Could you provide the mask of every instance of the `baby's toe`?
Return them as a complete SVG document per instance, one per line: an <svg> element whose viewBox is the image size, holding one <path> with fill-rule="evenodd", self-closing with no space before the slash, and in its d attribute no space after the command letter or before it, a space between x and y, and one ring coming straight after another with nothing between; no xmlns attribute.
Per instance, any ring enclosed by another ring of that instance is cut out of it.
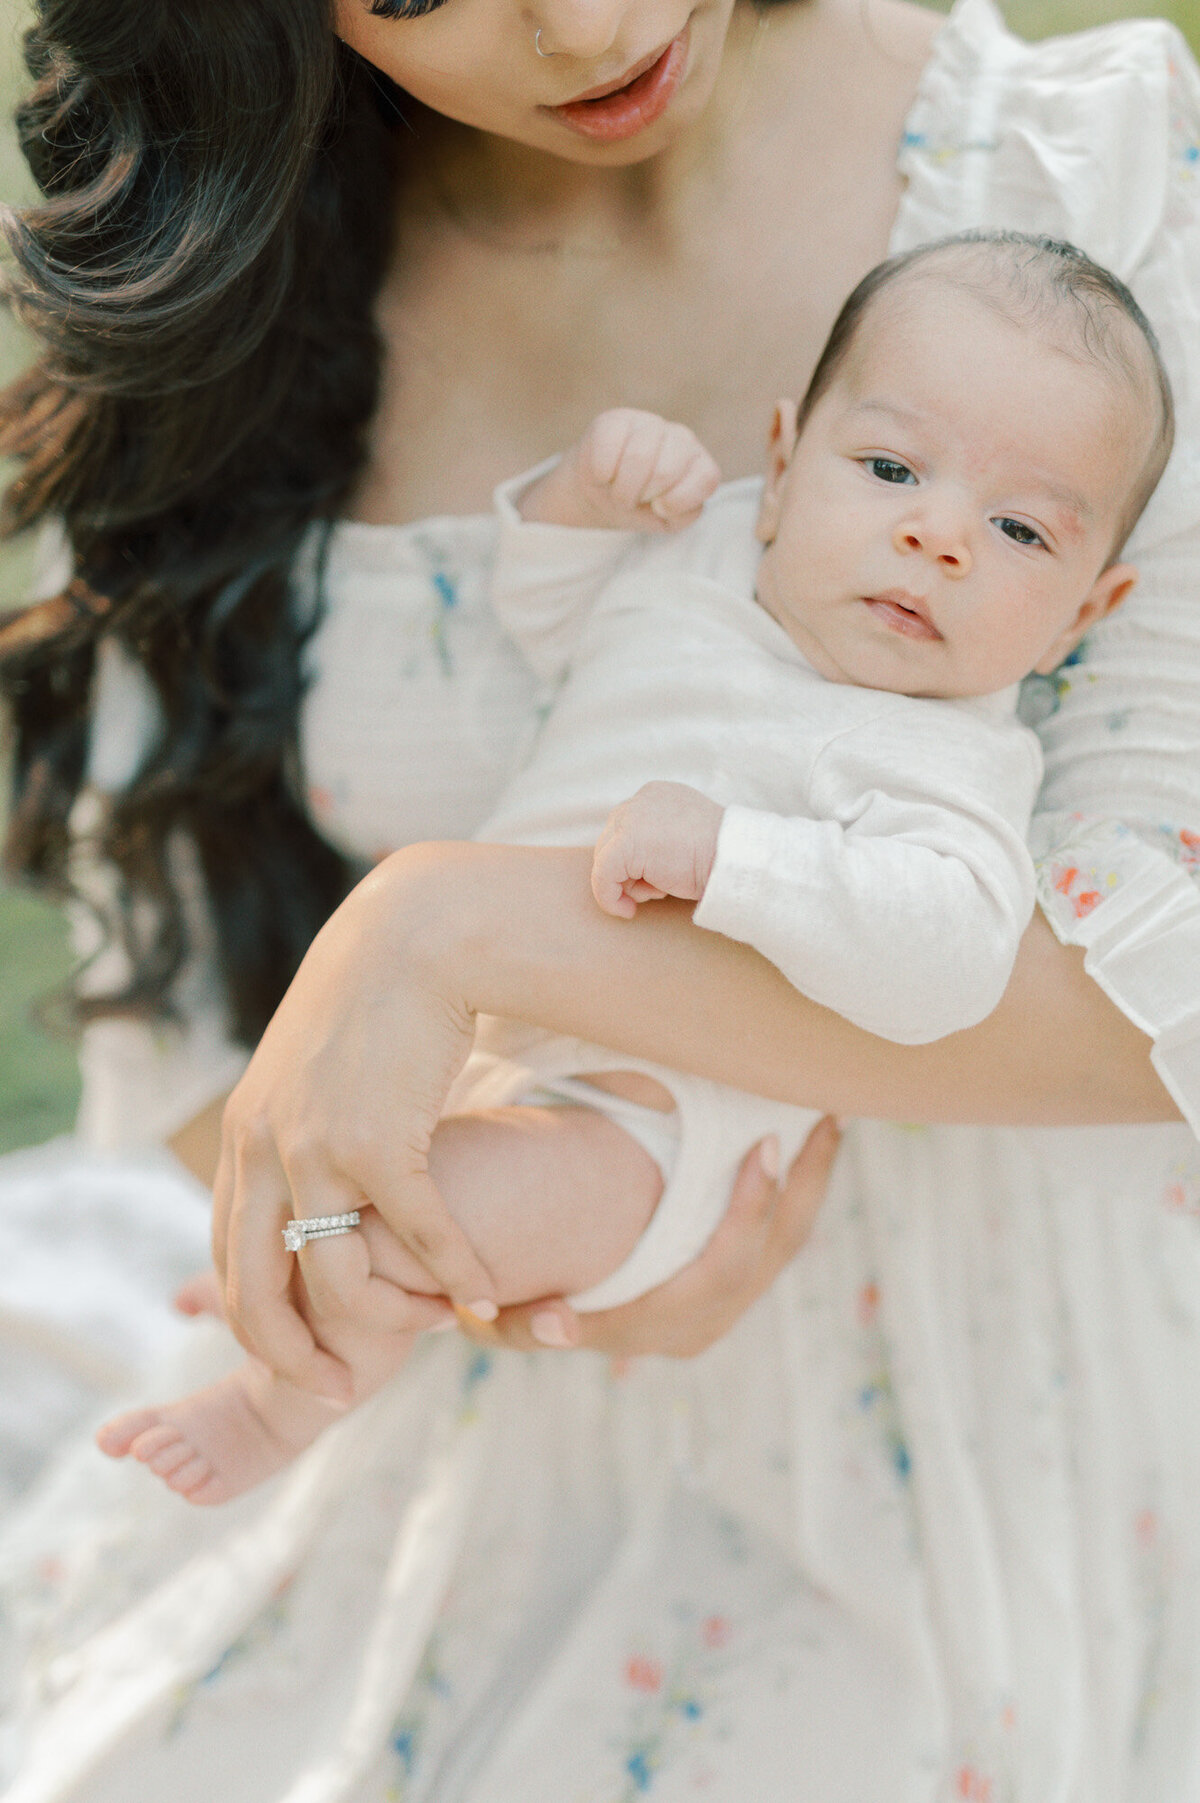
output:
<svg viewBox="0 0 1200 1803"><path fill-rule="evenodd" d="M130 1451L135 1440L157 1425L161 1419L156 1410L141 1409L127 1412L101 1425L95 1436L98 1447L109 1456L116 1458L126 1456Z"/></svg>
<svg viewBox="0 0 1200 1803"><path fill-rule="evenodd" d="M181 1443L181 1434L177 1425L159 1419L134 1439L129 1448L131 1456L150 1467L160 1455Z"/></svg>
<svg viewBox="0 0 1200 1803"><path fill-rule="evenodd" d="M168 1487L189 1501L200 1500L198 1493L216 1478L209 1460L191 1451L189 1457L165 1479Z"/></svg>
<svg viewBox="0 0 1200 1803"><path fill-rule="evenodd" d="M220 1505L228 1501L238 1493L219 1472L210 1469L209 1475L197 1483L187 1493L187 1501L193 1505L206 1506Z"/></svg>
<svg viewBox="0 0 1200 1803"><path fill-rule="evenodd" d="M197 1456L195 1448L186 1440L178 1436L156 1453L142 1460L151 1472L168 1482L189 1461Z"/></svg>
<svg viewBox="0 0 1200 1803"><path fill-rule="evenodd" d="M207 1314L222 1317L224 1312L222 1291L215 1272L207 1271L186 1280L174 1294L173 1304L177 1311L191 1317Z"/></svg>

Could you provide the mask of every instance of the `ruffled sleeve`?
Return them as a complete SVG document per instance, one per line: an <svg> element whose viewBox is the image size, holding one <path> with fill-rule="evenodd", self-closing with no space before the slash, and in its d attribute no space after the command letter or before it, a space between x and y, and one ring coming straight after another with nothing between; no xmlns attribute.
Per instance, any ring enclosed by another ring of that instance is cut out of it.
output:
<svg viewBox="0 0 1200 1803"><path fill-rule="evenodd" d="M127 1150L161 1143L238 1081L250 1054L231 1037L218 969L216 942L198 864L190 842L177 833L170 847L173 878L182 903L189 951L172 990L173 1019L154 1022L112 1016L99 1018L84 1029L80 1049L82 1093L76 1132L85 1142L104 1150ZM120 989L129 977L128 963L116 925L121 905L118 874L99 852L111 797L127 786L159 731L157 711L144 675L113 640L101 644L93 690L92 725L87 779L72 812L72 937L81 962L80 993L103 994Z"/></svg>
<svg viewBox="0 0 1200 1803"><path fill-rule="evenodd" d="M219 977L215 937L192 847L178 835L171 848L173 873L184 907L189 953L172 992L174 1019L156 1024L117 1017L100 1018L83 1029L79 1052L82 1089L76 1134L86 1143L102 1150L128 1150L162 1143L217 1096L233 1086L245 1068L249 1053L231 1038ZM139 667L111 639L100 641L93 687L86 777L71 814L71 935L80 970L75 983L81 996L111 993L125 985L130 973L117 925L121 909L120 878L100 852L111 798L128 784L156 740L160 725L153 694ZM44 527L37 549L29 599L39 601L61 592L72 576L71 550L59 524Z"/></svg>
<svg viewBox="0 0 1200 1803"><path fill-rule="evenodd" d="M1033 831L1041 905L1060 939L1086 948L1086 968L1118 1006L1154 1040L1154 1066L1195 1131L1200 1134L1200 74L1180 33L1163 21L1128 22L1030 46L1010 37L989 0L962 0L942 32L908 124L900 165L907 184L892 248L972 227L1021 229L1070 240L1128 282L1158 334L1177 400L1177 440L1171 463L1126 552L1141 574L1139 586L1123 610L1095 631L1053 679L1027 683L1024 709L1041 736L1047 770Z"/></svg>

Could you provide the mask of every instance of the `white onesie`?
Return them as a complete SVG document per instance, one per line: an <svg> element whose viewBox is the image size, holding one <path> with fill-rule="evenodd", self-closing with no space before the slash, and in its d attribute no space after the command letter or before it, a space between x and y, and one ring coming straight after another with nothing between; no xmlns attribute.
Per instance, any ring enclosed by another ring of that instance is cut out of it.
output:
<svg viewBox="0 0 1200 1803"><path fill-rule="evenodd" d="M1006 985L1034 900L1034 875L1024 838L1041 777L1039 742L1015 717L1016 688L980 699L938 700L831 683L820 676L755 598L757 481L722 487L694 526L669 536L572 529L522 521L513 500L546 466L497 489L500 528L493 592L495 611L545 685L549 712L531 758L478 838L541 845L592 845L613 807L651 779L688 783L725 807L714 867L694 921L758 949L802 992L872 1033L903 1043L920 1044L972 1025L993 1011ZM535 1088L590 1101L652 1146L667 1122L679 1138L655 1217L628 1261L574 1301L581 1308L611 1307L662 1282L699 1252L724 1213L736 1168L751 1144L774 1130L788 1159L817 1116L511 1022L485 1021L449 1111L511 1102ZM570 1082L579 1072L645 1070L673 1093L678 1113L664 1118Z"/></svg>

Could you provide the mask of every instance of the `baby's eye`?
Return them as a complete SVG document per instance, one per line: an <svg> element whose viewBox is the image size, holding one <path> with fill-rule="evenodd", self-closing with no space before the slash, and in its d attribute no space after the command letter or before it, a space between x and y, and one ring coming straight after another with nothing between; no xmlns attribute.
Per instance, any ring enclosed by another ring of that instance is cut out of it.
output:
<svg viewBox="0 0 1200 1803"><path fill-rule="evenodd" d="M915 474L903 463L896 459L883 456L872 456L863 460L865 468L880 481L895 484L915 483L916 479Z"/></svg>
<svg viewBox="0 0 1200 1803"><path fill-rule="evenodd" d="M998 517L994 522L1004 534L1018 544L1029 546L1038 545L1046 548L1045 541L1037 531L1023 522L1009 517Z"/></svg>

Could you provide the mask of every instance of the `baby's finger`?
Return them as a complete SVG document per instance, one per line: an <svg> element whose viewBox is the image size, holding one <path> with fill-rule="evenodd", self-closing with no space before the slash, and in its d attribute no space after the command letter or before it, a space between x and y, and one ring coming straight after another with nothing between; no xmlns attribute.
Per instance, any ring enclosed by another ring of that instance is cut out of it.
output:
<svg viewBox="0 0 1200 1803"><path fill-rule="evenodd" d="M712 457L690 429L680 425L668 425L659 447L654 472L647 484L643 499L647 502L673 488L693 471L697 471L702 481L709 472L715 477L714 486L720 481L719 471Z"/></svg>
<svg viewBox="0 0 1200 1803"><path fill-rule="evenodd" d="M591 887L595 899L604 912L630 919L636 910L626 905L625 886L630 874L628 864L622 852L619 840L614 837L600 842L594 854L591 876Z"/></svg>
<svg viewBox="0 0 1200 1803"><path fill-rule="evenodd" d="M613 482L630 436L644 416L637 410L623 408L609 410L594 419L580 442L579 453L583 472L587 479L601 486L608 486Z"/></svg>
<svg viewBox="0 0 1200 1803"><path fill-rule="evenodd" d="M708 454L702 452L683 470L674 484L649 501L652 511L665 522L682 524L697 516L720 483L720 472Z"/></svg>
<svg viewBox="0 0 1200 1803"><path fill-rule="evenodd" d="M644 506L644 497L658 469L663 440L664 423L653 416L647 416L630 430L611 486L613 498L624 508L633 510Z"/></svg>

